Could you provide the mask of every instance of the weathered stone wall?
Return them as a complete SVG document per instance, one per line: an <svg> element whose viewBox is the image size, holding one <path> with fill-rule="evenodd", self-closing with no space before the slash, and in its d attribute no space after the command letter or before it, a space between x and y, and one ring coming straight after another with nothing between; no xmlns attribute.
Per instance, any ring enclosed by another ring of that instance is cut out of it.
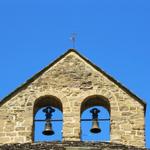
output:
<svg viewBox="0 0 150 150"><path fill-rule="evenodd" d="M48 143L42 142L44 143L35 143L15 144L5 144L0 146L0 150L146 150L145 148L141 148L132 146L122 145L123 144L109 143L103 142L99 143L81 142L65 142L57 143L59 142Z"/></svg>
<svg viewBox="0 0 150 150"><path fill-rule="evenodd" d="M62 103L63 111L63 141L80 141L80 108L83 101L88 97L94 95L102 96L109 100L110 105L111 131L111 142L116 142L136 146L145 146L144 123L144 106L128 94L122 89L117 85L111 81L101 73L96 70L82 59L76 54L74 52L70 52L70 53L50 68L34 81L27 86L21 89L18 93L13 95L9 100L0 107L0 143L16 143L33 142L33 121L34 105L35 101L41 97L46 96L54 96L58 98Z"/></svg>

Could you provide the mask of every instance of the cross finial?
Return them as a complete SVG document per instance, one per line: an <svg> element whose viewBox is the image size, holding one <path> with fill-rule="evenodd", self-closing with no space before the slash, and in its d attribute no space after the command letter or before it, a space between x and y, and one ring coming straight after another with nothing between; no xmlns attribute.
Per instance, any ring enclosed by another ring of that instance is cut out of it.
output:
<svg viewBox="0 0 150 150"><path fill-rule="evenodd" d="M78 35L76 33L72 33L70 38L71 42L72 40L73 48L75 48L76 36Z"/></svg>

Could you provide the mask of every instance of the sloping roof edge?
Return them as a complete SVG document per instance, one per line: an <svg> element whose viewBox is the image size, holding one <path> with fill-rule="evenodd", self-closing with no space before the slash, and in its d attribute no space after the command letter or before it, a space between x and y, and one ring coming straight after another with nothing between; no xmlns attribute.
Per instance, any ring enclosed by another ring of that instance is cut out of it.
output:
<svg viewBox="0 0 150 150"><path fill-rule="evenodd" d="M77 54L79 56L85 61L98 71L100 72L110 80L120 87L122 89L132 97L134 98L144 106L144 110L146 110L146 102L141 99L136 95L132 92L119 82L116 80L111 76L104 71L93 63L83 56L74 49L69 49L68 51L59 57L54 61L50 64L37 73L29 79L23 84L17 88L12 92L0 101L0 106L2 105L13 96L19 91L27 86L32 82L46 71L52 66L57 63L57 62L63 58L68 54L71 52L73 52Z"/></svg>

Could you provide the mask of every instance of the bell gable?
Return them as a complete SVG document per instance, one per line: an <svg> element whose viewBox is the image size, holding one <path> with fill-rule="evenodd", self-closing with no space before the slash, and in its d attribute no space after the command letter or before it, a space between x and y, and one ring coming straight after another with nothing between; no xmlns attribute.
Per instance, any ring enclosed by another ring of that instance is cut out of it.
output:
<svg viewBox="0 0 150 150"><path fill-rule="evenodd" d="M145 128L144 130L145 123L144 116L146 105L144 101L143 101L116 80L106 73L101 69L82 56L76 51L73 48L66 52L66 53L35 75L24 84L16 89L16 90L6 97L0 102L0 118L2 122L0 126L0 143L13 143L18 142L22 143L34 141L34 117L36 113L40 108L50 105L57 108L61 110L63 114L63 141L80 141L80 118L82 113L88 108L94 106L102 106L107 109L110 115L110 141L124 144L129 145L144 147L145 143Z"/></svg>

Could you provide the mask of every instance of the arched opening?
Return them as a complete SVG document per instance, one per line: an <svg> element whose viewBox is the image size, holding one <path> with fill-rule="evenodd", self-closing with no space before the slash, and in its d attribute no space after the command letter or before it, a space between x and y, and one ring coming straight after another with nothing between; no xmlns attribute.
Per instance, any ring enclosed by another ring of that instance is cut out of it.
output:
<svg viewBox="0 0 150 150"><path fill-rule="evenodd" d="M62 141L62 122L63 116L62 109L62 105L61 101L57 98L53 96L43 96L45 97L41 97L35 101L34 108L33 133L33 140L34 142L43 141ZM54 111L51 111L52 110ZM45 131L47 132L44 132Z"/></svg>
<svg viewBox="0 0 150 150"><path fill-rule="evenodd" d="M101 96L93 95L95 96L90 96L88 97L82 102L81 107L81 133L80 135L81 141L110 141L110 105L109 101L105 98ZM95 110L97 111L96 116L97 117L92 117L96 115L94 115Z"/></svg>

